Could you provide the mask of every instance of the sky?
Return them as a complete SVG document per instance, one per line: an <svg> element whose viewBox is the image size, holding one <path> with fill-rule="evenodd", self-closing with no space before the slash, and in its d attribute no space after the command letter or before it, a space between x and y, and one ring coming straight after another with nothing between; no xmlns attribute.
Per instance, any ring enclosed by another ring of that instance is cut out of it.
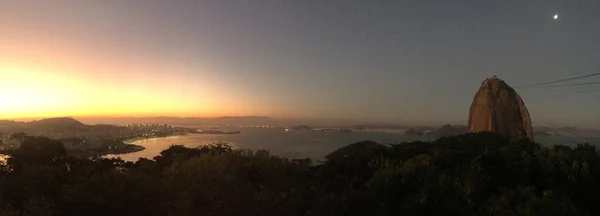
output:
<svg viewBox="0 0 600 216"><path fill-rule="evenodd" d="M352 119L356 121L466 123L473 98L483 79L496 75L513 87L600 72L600 3L596 0L483 1L479 0L408 0L404 1L316 0L241 1L237 0L127 0L0 0L0 118L50 117L55 116L196 116L203 117L247 115L258 115L279 118ZM534 122L551 122L600 126L600 117L597 113L600 92L570 93L600 87L600 85L553 88L516 88L528 108ZM591 77L580 81L599 81L600 77Z"/></svg>

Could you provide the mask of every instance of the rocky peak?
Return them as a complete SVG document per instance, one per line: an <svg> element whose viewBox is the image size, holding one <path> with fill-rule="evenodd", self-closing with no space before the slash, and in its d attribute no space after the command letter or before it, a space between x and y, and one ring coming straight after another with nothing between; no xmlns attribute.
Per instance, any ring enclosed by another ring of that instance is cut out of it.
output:
<svg viewBox="0 0 600 216"><path fill-rule="evenodd" d="M533 130L531 124L531 120L527 109L523 101L516 91L502 80L494 76L483 81L478 91L475 96L470 109L469 124L468 126L469 132L476 132L489 131L497 133L512 139L517 139L528 138L533 141Z"/></svg>

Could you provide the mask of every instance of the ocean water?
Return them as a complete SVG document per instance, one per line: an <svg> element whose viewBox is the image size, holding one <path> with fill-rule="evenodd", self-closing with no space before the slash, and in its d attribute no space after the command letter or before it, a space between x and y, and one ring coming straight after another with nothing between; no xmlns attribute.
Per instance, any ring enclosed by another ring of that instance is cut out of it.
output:
<svg viewBox="0 0 600 216"><path fill-rule="evenodd" d="M141 157L151 159L156 156L163 150L174 144L189 147L197 147L213 143L226 142L230 145L235 148L259 150L268 150L273 154L278 156L290 158L310 158L318 160L335 150L350 144L362 141L369 140L385 144L421 140L431 140L431 138L422 136L408 136L401 133L381 132L349 132L351 133L337 132L285 131L281 129L248 129L241 131L241 134L218 135L206 134L196 134L163 138L156 138L132 142L132 144L144 146L146 149L138 152L123 154L108 155L105 157L118 157L128 161L134 161Z"/></svg>
<svg viewBox="0 0 600 216"><path fill-rule="evenodd" d="M348 133L338 132L285 131L281 129L247 129L241 131L241 134L219 135L203 134L198 134L141 140L136 141L131 143L134 144L144 146L145 150L133 153L108 155L105 157L114 158L119 157L127 161L135 161L139 158L146 158L151 159L156 156L163 150L172 145L181 145L192 148L213 143L226 142L235 148L261 150L267 150L275 155L288 158L310 158L314 160L319 160L335 150L350 144L366 140L374 141L382 144L397 143L420 140L425 142L435 139L427 136L409 136L401 133L383 132L352 132ZM579 137L557 136L536 138L536 141L544 145L549 146L559 144L573 146L577 143L587 142ZM594 138L586 137L590 143L600 143L600 138Z"/></svg>
<svg viewBox="0 0 600 216"><path fill-rule="evenodd" d="M286 132L281 129L246 129L240 134L222 135L198 134L139 140L131 143L143 146L147 149L137 152L122 154L113 154L104 156L107 158L121 158L127 161L136 161L140 158L144 158L151 159L172 145L181 145L192 148L214 143L226 142L235 148L261 150L268 150L273 154L281 157L292 158L310 158L317 161L335 150L350 144L366 140L370 140L383 144L397 143L413 141L430 141L435 138L424 136L408 136L401 133L381 132L353 132L349 133L335 132L322 133L318 132L302 131L294 131ZM562 134L558 135L545 137L536 137L536 141L544 146L563 145L574 147L579 143L589 143L595 145L600 145L600 135L593 135L587 134L583 136L572 134ZM0 154L0 163L4 163L8 156Z"/></svg>

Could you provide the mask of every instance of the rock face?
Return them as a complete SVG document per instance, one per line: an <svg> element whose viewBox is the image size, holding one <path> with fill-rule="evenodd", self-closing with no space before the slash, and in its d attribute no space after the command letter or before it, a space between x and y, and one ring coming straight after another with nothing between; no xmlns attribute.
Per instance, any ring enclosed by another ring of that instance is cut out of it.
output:
<svg viewBox="0 0 600 216"><path fill-rule="evenodd" d="M504 81L495 77L487 79L481 84L480 90L476 93L470 110L468 130L472 133L486 131L494 132L504 136L510 139L520 139L527 138L533 141L533 132L531 120L527 109L523 101L513 88L507 85Z"/></svg>

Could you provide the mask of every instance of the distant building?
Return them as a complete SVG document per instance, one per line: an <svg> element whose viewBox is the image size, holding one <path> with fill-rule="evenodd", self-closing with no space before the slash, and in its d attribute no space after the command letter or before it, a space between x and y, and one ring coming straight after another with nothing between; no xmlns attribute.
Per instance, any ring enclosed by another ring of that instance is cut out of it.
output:
<svg viewBox="0 0 600 216"><path fill-rule="evenodd" d="M511 139L519 139L526 138L534 140L532 125L529 113L523 101L514 89L509 86L502 80L495 77L484 80L475 96L470 109L468 130L471 132L477 132L488 131L497 133Z"/></svg>

